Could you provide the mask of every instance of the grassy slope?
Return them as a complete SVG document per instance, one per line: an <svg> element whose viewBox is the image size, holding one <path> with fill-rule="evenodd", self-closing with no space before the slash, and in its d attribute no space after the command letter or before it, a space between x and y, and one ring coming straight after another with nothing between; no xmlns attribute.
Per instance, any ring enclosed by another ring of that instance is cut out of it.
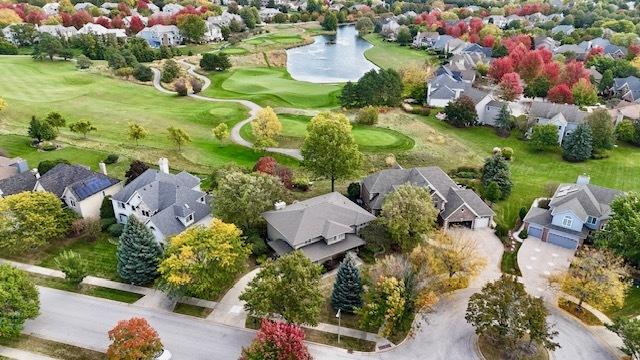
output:
<svg viewBox="0 0 640 360"><path fill-rule="evenodd" d="M414 144L412 139L396 131L379 127L371 126L353 125L353 134L356 142L362 151L383 151L404 150L411 149ZM278 115L283 127L282 134L278 140L279 146L288 147L301 147L306 131L306 127L310 118L306 116L292 115ZM256 141L251 130L251 124L247 124L240 129L242 137L251 141Z"/></svg>
<svg viewBox="0 0 640 360"><path fill-rule="evenodd" d="M339 104L337 97L341 89L342 85L335 85L315 84L293 80L284 68L237 68L220 74L211 74L212 86L204 91L202 95L223 98L241 98L251 100L264 106L306 108L336 108Z"/></svg>
<svg viewBox="0 0 640 360"><path fill-rule="evenodd" d="M364 54L367 59L382 68L392 68L398 70L407 65L422 65L426 62L431 62L432 58L424 51L416 50L410 47L404 47L397 44L398 43L384 41L378 34L369 34L363 37L374 46L370 49L366 50Z"/></svg>
<svg viewBox="0 0 640 360"><path fill-rule="evenodd" d="M4 133L25 134L31 115L43 116L50 111L59 111L71 122L89 119L99 130L84 141L64 128L59 139L83 148L98 149L138 158L153 162L161 155L170 157L172 164L193 171L205 171L212 166L217 166L233 161L246 166L251 165L260 157L260 153L227 142L220 144L210 134L210 129L223 121L231 126L247 116L247 110L241 105L230 103L213 103L161 94L149 87L130 83L95 74L76 71L71 63L61 62L35 62L27 57L0 57L0 94L10 105L3 114L0 122ZM170 126L182 127L194 141L178 153L166 137L166 129ZM140 123L149 131L149 136L137 147L126 138L127 123L133 121Z"/></svg>
<svg viewBox="0 0 640 360"><path fill-rule="evenodd" d="M428 125L464 143L471 151L488 157L493 147L512 147L514 151L514 159L511 164L512 178L514 185L512 194L508 199L497 204L497 220L509 226L514 226L520 207L529 207L534 198L545 194L546 187L553 187L561 182L575 182L578 175L585 173L591 176L591 182L598 185L628 191L640 191L640 178L632 175L640 172L640 150L626 145L621 145L612 151L609 158L601 160L590 160L583 163L570 163L563 160L559 151L555 152L541 153L532 151L527 142L519 140L515 137L501 138L496 135L493 129L486 127L479 127L467 129L458 129L431 116L423 119Z"/></svg>

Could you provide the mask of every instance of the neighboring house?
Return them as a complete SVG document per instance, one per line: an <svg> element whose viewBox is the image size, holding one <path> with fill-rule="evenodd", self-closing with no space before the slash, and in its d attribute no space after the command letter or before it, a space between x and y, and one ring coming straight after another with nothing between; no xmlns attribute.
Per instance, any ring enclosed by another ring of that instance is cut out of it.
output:
<svg viewBox="0 0 640 360"><path fill-rule="evenodd" d="M630 119L635 121L640 120L640 104L623 100L621 100L618 104L611 109L609 111L616 125L620 123L624 119Z"/></svg>
<svg viewBox="0 0 640 360"><path fill-rule="evenodd" d="M472 55L477 54L482 57L482 59L483 63L487 63L488 65L489 60L492 56L492 51L494 50L490 47L484 47L478 44L474 43L471 44L462 49L461 53L464 54L468 54Z"/></svg>
<svg viewBox="0 0 640 360"><path fill-rule="evenodd" d="M200 179L184 171L177 174L170 174L168 160L162 157L159 161L159 170L149 169L128 184L111 198L116 219L118 223L125 224L130 216L135 216L149 228L159 243L164 245L168 238L183 231L191 226L200 224L207 225L212 221L210 198L206 193L200 190Z"/></svg>
<svg viewBox="0 0 640 360"><path fill-rule="evenodd" d="M535 237L547 242L566 248L575 249L582 244L591 231L601 229L608 220L611 214L610 205L615 198L624 193L620 191L589 184L590 178L585 175L580 175L575 184L563 184L559 185L549 203L547 208L532 206L523 221L529 236Z"/></svg>
<svg viewBox="0 0 640 360"><path fill-rule="evenodd" d="M559 43L552 38L548 37L538 37L534 38L534 47L537 49L541 48L545 48L551 51L552 51L558 47Z"/></svg>
<svg viewBox="0 0 640 360"><path fill-rule="evenodd" d="M288 205L277 203L275 210L264 212L263 216L267 223L268 245L280 256L295 250L301 250L311 261L320 263L338 257L348 251L356 249L366 243L358 236L359 230L375 220L374 216L338 192L333 192Z"/></svg>
<svg viewBox="0 0 640 360"><path fill-rule="evenodd" d="M394 19L388 19L382 24L380 34L389 40L394 40L396 39L399 32L400 26Z"/></svg>
<svg viewBox="0 0 640 360"><path fill-rule="evenodd" d="M0 179L5 179L21 173L28 172L29 168L27 161L22 159L18 157L14 158L9 158L0 156Z"/></svg>
<svg viewBox="0 0 640 360"><path fill-rule="evenodd" d="M97 7L93 4L88 2L81 2L83 3L78 3L74 5L75 12L76 11L84 10L88 11L93 7Z"/></svg>
<svg viewBox="0 0 640 360"><path fill-rule="evenodd" d="M414 38L412 45L414 47L419 48L432 47L436 40L440 35L436 32L418 32Z"/></svg>
<svg viewBox="0 0 640 360"><path fill-rule="evenodd" d="M56 37L62 38L67 40L76 35L78 32L75 27L72 26L66 27L62 25L42 25L36 28L39 33L46 33Z"/></svg>
<svg viewBox="0 0 640 360"><path fill-rule="evenodd" d="M566 104L559 104L547 102L533 102L529 111L529 117L535 125L543 125L552 124L558 127L558 143L561 144L565 136L573 131L579 124L583 123L587 113L581 110L578 106Z"/></svg>
<svg viewBox="0 0 640 360"><path fill-rule="evenodd" d="M591 67L587 69L590 78L594 84L599 84L603 76L602 75L600 72L598 72L594 66Z"/></svg>
<svg viewBox="0 0 640 360"><path fill-rule="evenodd" d="M442 169L436 166L407 169L386 169L368 176L362 181L361 190L361 197L365 207L375 215L380 213L385 197L400 185L409 184L429 188L434 204L439 212L439 222L446 228L452 225L460 225L469 227L473 229L485 228L491 225L494 212L473 190L463 188L456 184Z"/></svg>
<svg viewBox="0 0 640 360"><path fill-rule="evenodd" d="M572 25L557 25L551 29L551 33L555 35L556 34L561 33L565 35L569 35L575 31L575 27Z"/></svg>
<svg viewBox="0 0 640 360"><path fill-rule="evenodd" d="M614 78L614 84L611 90L613 91L614 95L620 98L629 102L638 102L640 99L640 79L634 76L630 76L625 78Z"/></svg>
<svg viewBox="0 0 640 360"><path fill-rule="evenodd" d="M100 6L101 8L109 10L118 9L119 4L114 2L105 2Z"/></svg>
<svg viewBox="0 0 640 360"><path fill-rule="evenodd" d="M273 18L275 16L280 13L281 13L280 10L272 8L261 8L259 11L259 15L261 20L265 22L270 22Z"/></svg>
<svg viewBox="0 0 640 360"><path fill-rule="evenodd" d="M456 78L449 73L442 73L427 82L427 105L434 107L444 107L454 100L458 98L462 92L471 87L471 84L463 81L459 78Z"/></svg>
<svg viewBox="0 0 640 360"><path fill-rule="evenodd" d="M102 162L100 167L104 173L98 173L79 165L58 164L37 179L34 190L51 192L61 199L67 206L84 218L99 218L100 214L100 208L105 197L113 195L122 189L121 181L106 175L106 168Z"/></svg>
<svg viewBox="0 0 640 360"><path fill-rule="evenodd" d="M15 45L18 45L17 41L14 38L14 33L11 27L14 25L9 25L3 28L2 29L2 37L11 43Z"/></svg>
<svg viewBox="0 0 640 360"><path fill-rule="evenodd" d="M184 6L178 4L172 3L171 3L164 5L162 8L162 12L169 15L173 15L178 13L179 12L183 9L184 9Z"/></svg>
<svg viewBox="0 0 640 360"><path fill-rule="evenodd" d="M207 42L214 42L221 41L224 39L221 28L217 25L208 22L206 23L207 29L204 35L204 41Z"/></svg>
<svg viewBox="0 0 640 360"><path fill-rule="evenodd" d="M176 46L182 44L183 38L178 27L174 25L165 25L158 24L143 29L135 36L145 39L151 48L158 48L161 46Z"/></svg>
<svg viewBox="0 0 640 360"><path fill-rule="evenodd" d="M39 176L36 172L26 171L28 172L19 173L7 178L0 179L0 197L12 195L28 191L33 191L35 187L37 180Z"/></svg>
<svg viewBox="0 0 640 360"><path fill-rule="evenodd" d="M486 24L493 24L500 28L504 28L508 23L506 18L504 16L500 15L493 15L486 17L483 19L483 23Z"/></svg>
<svg viewBox="0 0 640 360"><path fill-rule="evenodd" d="M478 113L478 122L485 125L494 126L496 125L496 120L499 114L502 107L506 105L509 108L508 104L504 102L491 99L485 103L483 109L479 109L479 104L475 106ZM477 110L481 110L483 112L480 112Z"/></svg>
<svg viewBox="0 0 640 360"><path fill-rule="evenodd" d="M480 89L469 87L462 92L459 96L465 96L469 97L472 101L475 107L475 109L478 115L478 123L482 124L491 125L495 124L495 118L494 107L498 106L489 92ZM488 105L491 103L493 105Z"/></svg>
<svg viewBox="0 0 640 360"><path fill-rule="evenodd" d="M105 35L113 35L118 38L125 38L127 37L126 33L124 29L109 29L99 24L87 23L79 31L78 29L78 34L82 34Z"/></svg>
<svg viewBox="0 0 640 360"><path fill-rule="evenodd" d="M217 25L221 27L229 27L230 24L232 20L236 20L239 24L243 24L243 20L242 19L239 15L230 13L226 11L225 11L221 14L222 15L209 17L207 20L209 23Z"/></svg>
<svg viewBox="0 0 640 360"><path fill-rule="evenodd" d="M50 16L57 15L59 11L60 6L58 2L51 2L43 5L42 8L46 15Z"/></svg>
<svg viewBox="0 0 640 360"><path fill-rule="evenodd" d="M553 50L553 54L556 55L560 54L567 55L573 55L576 59L581 60L585 59L588 52L585 48L579 45L571 44L566 44L558 47Z"/></svg>

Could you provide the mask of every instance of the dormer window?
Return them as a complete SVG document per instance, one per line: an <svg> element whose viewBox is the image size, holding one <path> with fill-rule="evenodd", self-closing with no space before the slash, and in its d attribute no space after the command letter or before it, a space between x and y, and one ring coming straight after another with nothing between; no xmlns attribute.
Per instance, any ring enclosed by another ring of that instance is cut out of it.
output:
<svg viewBox="0 0 640 360"><path fill-rule="evenodd" d="M142 210L142 215L146 217L149 217L150 215L149 211L145 210Z"/></svg>
<svg viewBox="0 0 640 360"><path fill-rule="evenodd" d="M595 225L597 222L597 218L589 216L587 220L587 223L591 225Z"/></svg>
<svg viewBox="0 0 640 360"><path fill-rule="evenodd" d="M186 221L189 223L193 221L193 214L189 214L186 218Z"/></svg>
<svg viewBox="0 0 640 360"><path fill-rule="evenodd" d="M563 217L562 224L562 225L569 228L572 226L573 220L571 216L567 215Z"/></svg>

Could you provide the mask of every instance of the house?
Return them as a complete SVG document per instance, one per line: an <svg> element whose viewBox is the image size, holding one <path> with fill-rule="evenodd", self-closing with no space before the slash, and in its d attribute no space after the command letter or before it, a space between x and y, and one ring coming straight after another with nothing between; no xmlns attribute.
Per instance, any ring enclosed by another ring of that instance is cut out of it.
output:
<svg viewBox="0 0 640 360"><path fill-rule="evenodd" d="M414 38L412 45L412 46L417 48L432 47L439 35L437 32L418 32Z"/></svg>
<svg viewBox="0 0 640 360"><path fill-rule="evenodd" d="M558 47L559 43L552 38L548 37L538 37L534 38L534 46L536 49L545 48L552 51Z"/></svg>
<svg viewBox="0 0 640 360"><path fill-rule="evenodd" d="M464 41L454 37L447 35L442 35L434 42L433 49L444 53L457 54L462 52L464 48L466 48L469 44Z"/></svg>
<svg viewBox="0 0 640 360"><path fill-rule="evenodd" d="M9 25L3 28L2 29L2 37L11 43L15 45L19 45L18 44L16 39L15 41L14 34L12 27L14 25Z"/></svg>
<svg viewBox="0 0 640 360"><path fill-rule="evenodd" d="M575 184L560 184L556 190L548 205L543 207L532 206L523 221L529 235L550 243L566 248L575 249L580 246L591 232L602 228L608 220L611 214L610 206L615 197L624 194L620 191L590 184L590 178L585 175L580 175Z"/></svg>
<svg viewBox="0 0 640 360"><path fill-rule="evenodd" d="M105 2L100 6L101 8L109 10L118 9L119 4L114 2Z"/></svg>
<svg viewBox="0 0 640 360"><path fill-rule="evenodd" d="M239 15L230 13L226 11L225 11L220 15L216 16L212 16L207 19L207 22L213 24L217 25L220 27L229 27L229 24L230 26L232 20L234 20L240 24L244 24L242 19Z"/></svg>
<svg viewBox="0 0 640 360"><path fill-rule="evenodd" d="M591 67L587 69L591 82L595 84L599 84L603 76L600 72L598 72L594 66L591 66Z"/></svg>
<svg viewBox="0 0 640 360"><path fill-rule="evenodd" d="M264 212L263 216L267 223L268 245L280 256L295 250L301 250L311 261L320 263L338 257L348 251L356 249L366 243L358 235L360 230L374 220L374 216L338 192L334 192L287 205L280 203L276 204L275 210Z"/></svg>
<svg viewBox="0 0 640 360"><path fill-rule="evenodd" d="M222 29L217 25L208 22L206 23L207 29L204 35L204 41L207 42L213 42L222 41L224 38L222 34Z"/></svg>
<svg viewBox="0 0 640 360"><path fill-rule="evenodd" d="M79 31L78 29L78 34L84 34L103 35L101 36L108 35L113 35L117 38L125 38L127 37L126 33L124 29L108 29L101 25L92 23L86 23Z"/></svg>
<svg viewBox="0 0 640 360"><path fill-rule="evenodd" d="M588 52L585 48L579 45L573 44L566 44L558 47L553 50L553 54L556 55L561 54L566 55L570 55L575 56L576 59L581 60L585 59Z"/></svg>
<svg viewBox="0 0 640 360"><path fill-rule="evenodd" d="M37 31L40 33L46 33L56 37L62 38L67 40L76 35L78 32L75 27L72 26L66 27L62 25L42 25L37 27Z"/></svg>
<svg viewBox="0 0 640 360"><path fill-rule="evenodd" d="M182 5L173 3L168 3L170 4L165 4L162 8L162 12L169 15L173 15L176 14L185 8Z"/></svg>
<svg viewBox="0 0 640 360"><path fill-rule="evenodd" d="M150 47L154 48L158 48L161 46L176 46L182 44L183 38L178 27L174 25L167 25L157 24L153 26L145 28L135 35L146 40Z"/></svg>
<svg viewBox="0 0 640 360"><path fill-rule="evenodd" d="M557 25L551 29L551 33L554 35L560 33L564 34L565 35L569 35L575 31L575 27L572 25Z"/></svg>
<svg viewBox="0 0 640 360"><path fill-rule="evenodd" d="M0 179L5 179L21 173L28 172L29 168L27 161L22 159L18 157L14 158L9 158L0 156Z"/></svg>
<svg viewBox="0 0 640 360"><path fill-rule="evenodd" d="M610 116L614 119L614 123L617 125L624 119L630 119L635 121L640 120L640 104L623 100L622 100L615 106L609 110Z"/></svg>
<svg viewBox="0 0 640 360"><path fill-rule="evenodd" d="M384 199L390 193L398 186L404 184L411 184L416 186L427 187L432 196L433 202L439 212L439 222L446 228L452 225L461 225L476 229L490 227L495 212L472 190L458 186L440 167L426 167L407 169L400 168L383 170L368 176L361 183L361 197L365 207L375 215L380 213Z"/></svg>
<svg viewBox="0 0 640 360"><path fill-rule="evenodd" d="M389 40L395 40L398 34L400 27L400 25L393 19L386 19L386 21L382 24L380 34Z"/></svg>
<svg viewBox="0 0 640 360"><path fill-rule="evenodd" d="M455 78L451 73L442 73L427 82L427 105L434 107L444 107L454 100L458 98L462 92L471 87L471 84L463 81L459 78Z"/></svg>
<svg viewBox="0 0 640 360"><path fill-rule="evenodd" d="M93 7L97 7L93 4L88 2L79 2L81 3L76 3L74 6L75 11L85 10L88 11Z"/></svg>
<svg viewBox="0 0 640 360"><path fill-rule="evenodd" d="M122 189L122 185L120 180L110 177L106 173L106 168L103 162L100 165L102 173L98 173L79 165L58 164L38 178L34 187L34 191L45 191L53 193L63 201L67 207L73 210L84 218L99 218L100 214L100 208L105 197L113 195Z"/></svg>
<svg viewBox="0 0 640 360"><path fill-rule="evenodd" d="M573 131L579 124L583 123L587 113L581 110L578 106L567 104L559 104L547 102L533 102L529 111L529 117L534 124L540 125L552 124L558 126L558 143L561 144L565 136Z"/></svg>
<svg viewBox="0 0 640 360"><path fill-rule="evenodd" d="M184 171L177 174L170 174L169 165L167 158L160 158L159 163L160 170L149 169L125 186L111 198L116 219L118 223L125 224L130 216L134 216L142 222L154 235L159 244L165 244L167 238L179 233L194 225L208 225L212 220L210 198L207 194L200 190L200 179Z"/></svg>
<svg viewBox="0 0 640 360"><path fill-rule="evenodd" d="M640 99L640 79L634 76L630 76L625 78L614 78L614 84L611 90L613 91L614 95L620 98L629 102L638 102Z"/></svg>
<svg viewBox="0 0 640 360"><path fill-rule="evenodd" d="M56 15L58 14L60 6L58 2L49 2L51 3L47 3L42 6L42 9L47 16L51 16Z"/></svg>
<svg viewBox="0 0 640 360"><path fill-rule="evenodd" d="M484 47L478 44L474 43L472 43L461 50L461 54L471 54L469 55L478 54L482 54L481 57L482 62L488 64L489 60L492 56L492 51L494 50L490 47ZM477 65L477 60L476 63Z"/></svg>
<svg viewBox="0 0 640 360"><path fill-rule="evenodd" d="M486 24L491 24L495 25L500 28L504 28L508 23L506 18L504 16L500 15L493 15L483 18L483 23Z"/></svg>
<svg viewBox="0 0 640 360"><path fill-rule="evenodd" d="M12 195L28 191L33 191L39 176L36 172L27 171L25 172L16 174L6 178L0 179L0 197Z"/></svg>
<svg viewBox="0 0 640 360"><path fill-rule="evenodd" d="M495 119L501 107L501 103L495 101L489 92L480 89L469 87L460 94L460 96L466 96L470 98L474 104L478 117L478 121L480 124L493 125L495 124ZM495 108L499 106L496 112Z"/></svg>
<svg viewBox="0 0 640 360"><path fill-rule="evenodd" d="M261 8L259 11L259 15L261 20L265 22L270 22L273 18L276 15L281 13L280 10L272 8Z"/></svg>

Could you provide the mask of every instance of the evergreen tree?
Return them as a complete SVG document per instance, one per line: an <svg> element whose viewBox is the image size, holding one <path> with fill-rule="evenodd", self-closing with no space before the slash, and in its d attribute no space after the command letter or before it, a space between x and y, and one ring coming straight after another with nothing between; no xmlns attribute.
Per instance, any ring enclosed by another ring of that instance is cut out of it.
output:
<svg viewBox="0 0 640 360"><path fill-rule="evenodd" d="M592 132L589 126L581 124L571 133L565 138L562 145L563 151L563 158L571 162L579 162L584 161L590 158L592 154Z"/></svg>
<svg viewBox="0 0 640 360"><path fill-rule="evenodd" d="M505 103L501 108L495 120L495 125L500 133L508 134L509 129L511 124L511 113L509 109Z"/></svg>
<svg viewBox="0 0 640 360"><path fill-rule="evenodd" d="M340 309L343 311L352 312L357 308L362 307L362 295L363 289L359 271L352 255L348 254L339 267L331 298L332 305L335 310Z"/></svg>
<svg viewBox="0 0 640 360"><path fill-rule="evenodd" d="M483 169L482 180L482 185L486 188L488 188L490 183L495 182L498 186L500 190L500 199L505 199L510 195L512 187L511 174L508 163L500 153L486 159Z"/></svg>
<svg viewBox="0 0 640 360"><path fill-rule="evenodd" d="M130 216L125 226L118 245L117 254L117 258L118 262L117 266L118 274L125 282L137 285L142 285L147 284L153 281L157 275L157 268L162 251L150 230L142 223L133 216Z"/></svg>

